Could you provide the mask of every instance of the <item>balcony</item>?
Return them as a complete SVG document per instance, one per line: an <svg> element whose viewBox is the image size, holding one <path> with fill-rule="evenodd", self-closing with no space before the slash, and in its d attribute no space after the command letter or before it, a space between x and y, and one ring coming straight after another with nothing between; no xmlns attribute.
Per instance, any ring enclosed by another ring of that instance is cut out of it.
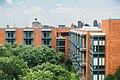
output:
<svg viewBox="0 0 120 80"><path fill-rule="evenodd" d="M98 68L100 67L96 68L98 67L94 68L96 67L93 68L93 66L90 66L91 71L105 71L105 68Z"/></svg>
<svg viewBox="0 0 120 80"><path fill-rule="evenodd" d="M86 63L84 62L82 62L82 66L86 66Z"/></svg>
<svg viewBox="0 0 120 80"><path fill-rule="evenodd" d="M79 46L77 45L78 43L77 42L69 37L69 39L74 45L75 47Z"/></svg>
<svg viewBox="0 0 120 80"><path fill-rule="evenodd" d="M105 54L105 52L95 52L91 50L90 49L90 53L93 54Z"/></svg>
<svg viewBox="0 0 120 80"><path fill-rule="evenodd" d="M86 52L86 48L80 48L80 51L84 52L85 50Z"/></svg>

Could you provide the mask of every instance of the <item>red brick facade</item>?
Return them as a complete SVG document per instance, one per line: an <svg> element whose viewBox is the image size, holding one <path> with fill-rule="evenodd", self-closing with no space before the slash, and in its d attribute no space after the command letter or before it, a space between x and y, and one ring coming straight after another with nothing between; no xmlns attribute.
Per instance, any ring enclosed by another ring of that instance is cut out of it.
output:
<svg viewBox="0 0 120 80"><path fill-rule="evenodd" d="M32 45L37 46L42 46L42 28L15 28L15 37L16 35L15 42L18 44L24 44L24 29L33 29L33 35L34 39L33 37L34 44ZM56 50L56 38L62 35L60 34L66 32L68 33L70 29L71 28L51 28L52 36L52 38L51 45L54 50ZM5 29L0 29L0 44L2 44L6 42L6 29L8 28L3 28ZM65 52L67 59L68 57L68 44L65 44ZM68 43L68 37L66 37L65 40L66 43ZM14 28L9 28L9 30L12 29ZM59 34L61 35L56 35Z"/></svg>
<svg viewBox="0 0 120 80"><path fill-rule="evenodd" d="M106 34L106 65L105 72L106 70L106 75L109 74L114 73L117 67L120 66L120 20L103 20L102 25L103 32L107 33Z"/></svg>

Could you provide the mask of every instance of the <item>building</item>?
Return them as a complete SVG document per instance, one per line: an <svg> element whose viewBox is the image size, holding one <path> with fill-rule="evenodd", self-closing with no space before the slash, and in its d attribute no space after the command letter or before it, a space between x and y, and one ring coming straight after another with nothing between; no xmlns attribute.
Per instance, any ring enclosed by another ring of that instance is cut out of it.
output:
<svg viewBox="0 0 120 80"><path fill-rule="evenodd" d="M110 19L108 20L103 20L102 23L102 29L101 29L97 27L87 27L80 29L76 29L70 30L69 35L69 55L72 62L76 71L79 76L80 80L104 80L105 76L109 74L114 73L117 67L120 66L120 61L119 63L120 57L120 34L119 36L120 30L120 19Z"/></svg>
<svg viewBox="0 0 120 80"><path fill-rule="evenodd" d="M32 26L33 28L36 27L41 27L41 24L38 20L37 22L37 18L36 17L34 22L32 22Z"/></svg>
<svg viewBox="0 0 120 80"><path fill-rule="evenodd" d="M58 25L58 28L66 28L66 25Z"/></svg>
<svg viewBox="0 0 120 80"><path fill-rule="evenodd" d="M71 28L77 28L77 26L72 23L71 26Z"/></svg>
<svg viewBox="0 0 120 80"><path fill-rule="evenodd" d="M120 66L120 61L119 63L120 57L120 34L119 36L120 30L120 19L109 19L107 20L103 20L102 23L102 27L103 28L86 26L82 28L78 28L73 29L69 28L41 28L37 27L31 28L28 27L24 28L11 28L9 27L0 29L0 44L2 44L6 42L12 43L14 46L15 42L17 44L29 45L34 46L41 46L45 45L49 47L55 49L53 50L65 52L66 56L66 58L70 57L71 60L78 75L80 79L81 80L104 80L104 79L106 75L114 73L117 67ZM69 52L69 56L68 54Z"/></svg>
<svg viewBox="0 0 120 80"><path fill-rule="evenodd" d="M60 51L66 53L66 58L68 58L68 33L70 29L71 28L63 28L65 29L61 28L60 29L58 28L38 28L40 27L32 28L12 28L8 27L10 28L6 27L8 28L1 28L0 31L0 44L2 44L6 42L13 44L11 45L20 44L26 45L37 46L41 46L45 45L49 47L55 49L53 50Z"/></svg>
<svg viewBox="0 0 120 80"><path fill-rule="evenodd" d="M98 21L96 20L94 20L93 25L93 27L98 27L99 25Z"/></svg>
<svg viewBox="0 0 120 80"><path fill-rule="evenodd" d="M80 21L78 21L78 28L82 28L84 25L85 24Z"/></svg>

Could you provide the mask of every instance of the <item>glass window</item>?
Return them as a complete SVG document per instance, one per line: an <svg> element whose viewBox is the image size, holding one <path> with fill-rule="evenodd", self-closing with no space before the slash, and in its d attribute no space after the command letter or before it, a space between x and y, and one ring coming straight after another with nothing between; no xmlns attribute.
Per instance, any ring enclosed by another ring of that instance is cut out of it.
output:
<svg viewBox="0 0 120 80"><path fill-rule="evenodd" d="M58 50L56 51L61 52L65 52L65 47L63 48L60 47L56 49Z"/></svg>
<svg viewBox="0 0 120 80"><path fill-rule="evenodd" d="M101 45L105 46L105 42L106 41L102 40L100 42L99 40L99 45Z"/></svg>
<svg viewBox="0 0 120 80"><path fill-rule="evenodd" d="M14 35L14 34L15 33L11 32L11 36L13 39Z"/></svg>
<svg viewBox="0 0 120 80"><path fill-rule="evenodd" d="M97 75L93 75L93 80L98 80L97 77Z"/></svg>
<svg viewBox="0 0 120 80"><path fill-rule="evenodd" d="M105 46L99 46L99 52L105 52Z"/></svg>
<svg viewBox="0 0 120 80"><path fill-rule="evenodd" d="M69 33L67 32L65 33L61 33L61 37L62 35L64 37L69 35Z"/></svg>
<svg viewBox="0 0 120 80"><path fill-rule="evenodd" d="M94 58L94 65L98 65L98 58Z"/></svg>
<svg viewBox="0 0 120 80"><path fill-rule="evenodd" d="M8 32L8 37L10 37L10 32Z"/></svg>
<svg viewBox="0 0 120 80"><path fill-rule="evenodd" d="M57 46L65 46L65 40L57 40Z"/></svg>
<svg viewBox="0 0 120 80"><path fill-rule="evenodd" d="M99 58L99 65L105 65L105 58Z"/></svg>
<svg viewBox="0 0 120 80"><path fill-rule="evenodd" d="M94 45L98 45L98 41L96 40L94 40Z"/></svg>
<svg viewBox="0 0 120 80"><path fill-rule="evenodd" d="M94 52L98 52L98 46L93 46L93 50Z"/></svg>

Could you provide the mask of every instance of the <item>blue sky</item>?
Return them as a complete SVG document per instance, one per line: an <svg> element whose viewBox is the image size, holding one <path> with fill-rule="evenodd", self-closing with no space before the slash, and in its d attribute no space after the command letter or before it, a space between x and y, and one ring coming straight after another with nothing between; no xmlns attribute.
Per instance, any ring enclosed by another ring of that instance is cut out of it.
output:
<svg viewBox="0 0 120 80"><path fill-rule="evenodd" d="M0 0L0 27L6 27L4 26L8 24L12 26L13 26L13 22L17 27L22 27L27 26L25 25L31 26L32 21L34 21L34 18L37 17L39 21L43 24L46 24L56 26L60 24L64 24L68 26L70 26L72 23L77 24L77 21L80 20L85 23L88 23L92 25L93 20L96 19L101 22L101 20L111 18L120 18L120 0Z"/></svg>

